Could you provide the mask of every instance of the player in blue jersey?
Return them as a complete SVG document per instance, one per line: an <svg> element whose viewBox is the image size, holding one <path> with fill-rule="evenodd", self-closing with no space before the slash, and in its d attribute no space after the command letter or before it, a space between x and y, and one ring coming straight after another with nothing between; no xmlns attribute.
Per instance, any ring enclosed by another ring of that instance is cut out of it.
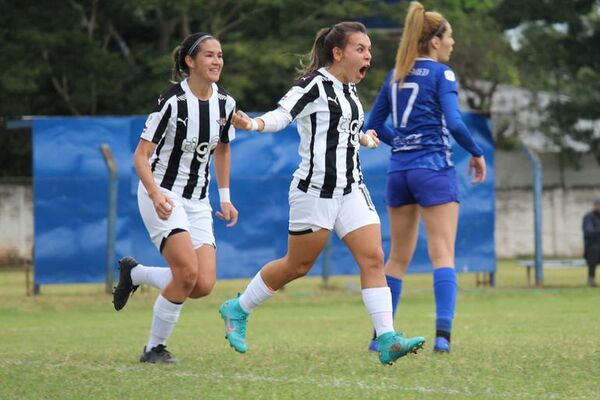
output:
<svg viewBox="0 0 600 400"><path fill-rule="evenodd" d="M391 146L391 157L388 173L386 196L391 228L391 250L386 266L386 278L391 289L394 314L397 307L402 289L402 281L413 255L417 242L419 218L423 218L425 224L429 257L433 267L433 283L436 307L436 337L433 351L449 353L451 333L456 301L457 284L454 262L455 241L458 221L459 201L456 173L451 158L450 135L471 154L468 175L474 174L471 183L483 182L486 174L486 166L482 150L476 143L461 117L458 104L458 86L454 72L444 62L449 61L454 43L451 26L443 16L436 12L427 12L419 2L411 2L405 22L403 35L398 48L395 68L390 72L381 88L366 125L366 129L375 129L381 141ZM377 341L372 341L369 349L376 350ZM385 123L391 116L391 125Z"/></svg>

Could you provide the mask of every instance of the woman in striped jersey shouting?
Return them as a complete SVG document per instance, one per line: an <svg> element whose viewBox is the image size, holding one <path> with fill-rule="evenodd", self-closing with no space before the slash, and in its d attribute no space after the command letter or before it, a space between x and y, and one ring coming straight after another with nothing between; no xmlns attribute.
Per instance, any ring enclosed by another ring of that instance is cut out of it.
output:
<svg viewBox="0 0 600 400"><path fill-rule="evenodd" d="M420 337L407 339L395 332L392 321L391 295L383 272L383 253L381 244L380 221L363 180L358 152L359 145L376 148L378 140L374 131L362 132L364 117L362 106L358 98L355 85L365 77L371 62L371 45L364 26L356 22L341 22L332 27L320 30L314 42L310 64L288 92L279 102L277 108L255 119L251 119L241 112L233 116L232 123L237 129L274 132L281 130L296 119L300 138L299 152L302 159L300 166L294 173L289 192L290 215L289 220L288 252L284 257L267 263L256 275L238 298L227 300L219 309L226 326L226 336L233 348L242 353L247 350L245 331L247 316L258 305L270 298L284 285L307 274L326 245L331 231L335 231L351 251L360 268L363 301L371 317L380 341L380 362L389 365L399 358L422 347L425 340Z"/></svg>
<svg viewBox="0 0 600 400"><path fill-rule="evenodd" d="M211 208L208 195L210 161L214 154L221 210L216 213L218 217L229 222L228 227L236 225L238 213L229 198L230 142L236 136L231 121L235 108L235 100L217 85L223 66L223 57L220 42L209 33L196 33L187 38L174 51L174 83L160 96L155 110L148 117L134 156L134 163L140 182L138 189L138 202L141 215L151 239L166 261L169 268L148 267L140 264L131 257L120 259L120 280L112 295L115 310L123 309L130 295L144 282L162 290L155 303L150 336L139 361L154 363L172 363L176 360L166 348L166 342L178 320L184 301L188 298L198 298L209 295L216 281L215 239L213 235Z"/></svg>

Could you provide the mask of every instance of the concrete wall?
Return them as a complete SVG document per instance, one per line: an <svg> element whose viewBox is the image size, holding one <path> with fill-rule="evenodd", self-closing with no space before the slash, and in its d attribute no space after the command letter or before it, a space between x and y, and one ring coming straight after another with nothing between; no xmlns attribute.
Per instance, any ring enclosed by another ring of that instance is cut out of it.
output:
<svg viewBox="0 0 600 400"><path fill-rule="evenodd" d="M545 256L552 257L582 257L583 251L583 240L581 226L582 219L585 213L591 210L591 202L598 190L581 188L566 190L559 188L549 189L545 188L542 201L543 207L543 232L542 245ZM531 256L534 251L534 232L533 195L530 189L497 189L496 210L496 248L498 257L508 257Z"/></svg>
<svg viewBox="0 0 600 400"><path fill-rule="evenodd" d="M556 155L544 154L541 157L544 173L543 210L543 246L544 254L549 257L581 257L583 249L581 226L581 221L584 214L592 209L593 199L600 194L600 167L591 156L582 155L580 170L569 169L560 170ZM498 257L530 257L534 252L532 169L523 151L497 151L495 155L496 195L496 248ZM21 259L29 259L32 253L33 239L33 210L31 182L0 182L0 264Z"/></svg>
<svg viewBox="0 0 600 400"><path fill-rule="evenodd" d="M0 264L13 263L18 263L23 260L30 260L32 255L33 243L33 206L31 181L22 181L0 182Z"/></svg>
<svg viewBox="0 0 600 400"><path fill-rule="evenodd" d="M583 257L583 239L581 225L583 216L593 208L593 201L600 193L600 167L591 155L581 155L581 168L577 170L572 168L563 169L559 167L558 157L554 154L542 154L540 158L543 168L543 196L542 200L543 214L543 235L542 244L544 254L549 257ZM498 257L531 256L534 252L533 201L532 182L532 168L523 151L497 151L495 155L496 201L496 246Z"/></svg>

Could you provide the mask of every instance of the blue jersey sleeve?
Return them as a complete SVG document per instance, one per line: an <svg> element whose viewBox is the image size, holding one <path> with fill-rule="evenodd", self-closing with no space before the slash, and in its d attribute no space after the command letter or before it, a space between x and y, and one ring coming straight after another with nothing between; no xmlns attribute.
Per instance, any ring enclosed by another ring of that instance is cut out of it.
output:
<svg viewBox="0 0 600 400"><path fill-rule="evenodd" d="M478 157L482 155L483 151L474 140L472 134L464 123L459 109L458 98L458 87L454 73L451 69L443 69L439 77L438 84L438 91L440 103L447 127L450 132L458 144L466 150L472 155Z"/></svg>
<svg viewBox="0 0 600 400"><path fill-rule="evenodd" d="M390 81L393 75L393 71L389 73L384 82L373 105L365 126L365 130L371 129L375 130L380 140L388 145L392 146L392 141L395 135L392 129L388 126L385 123L390 113L391 109L389 97L391 88Z"/></svg>
<svg viewBox="0 0 600 400"><path fill-rule="evenodd" d="M439 75L437 81L437 91L440 98L448 93L452 93L458 94L458 86L455 74L450 68L442 64L444 67L439 69Z"/></svg>

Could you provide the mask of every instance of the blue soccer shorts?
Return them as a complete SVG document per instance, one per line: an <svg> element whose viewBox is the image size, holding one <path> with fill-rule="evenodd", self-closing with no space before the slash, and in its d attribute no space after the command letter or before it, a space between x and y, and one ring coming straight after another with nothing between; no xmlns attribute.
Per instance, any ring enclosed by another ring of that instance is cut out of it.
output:
<svg viewBox="0 0 600 400"><path fill-rule="evenodd" d="M386 204L391 207L399 207L404 205L415 204L426 207L444 204L452 202L459 202L458 185L455 168L451 167L446 169L438 171L429 169L416 169L399 171L395 171L388 174L386 192Z"/></svg>

